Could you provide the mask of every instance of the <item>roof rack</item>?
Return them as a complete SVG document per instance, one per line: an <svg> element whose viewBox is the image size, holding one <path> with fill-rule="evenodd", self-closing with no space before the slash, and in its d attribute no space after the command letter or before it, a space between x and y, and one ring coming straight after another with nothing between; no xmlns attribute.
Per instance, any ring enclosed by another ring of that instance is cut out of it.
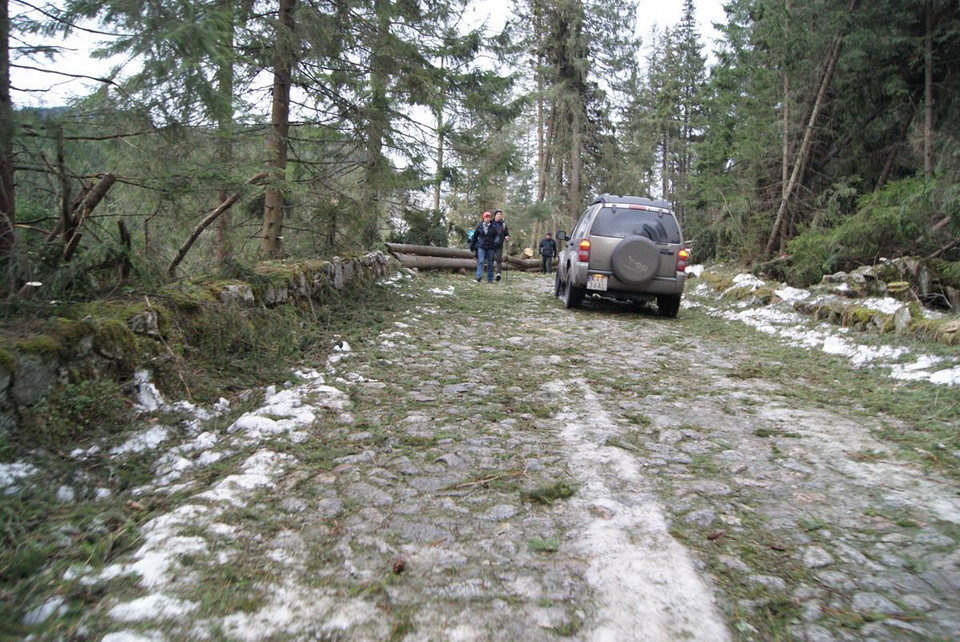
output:
<svg viewBox="0 0 960 642"><path fill-rule="evenodd" d="M616 203L644 205L664 209L673 210L673 204L667 200L625 195L601 194L594 199L593 203Z"/></svg>

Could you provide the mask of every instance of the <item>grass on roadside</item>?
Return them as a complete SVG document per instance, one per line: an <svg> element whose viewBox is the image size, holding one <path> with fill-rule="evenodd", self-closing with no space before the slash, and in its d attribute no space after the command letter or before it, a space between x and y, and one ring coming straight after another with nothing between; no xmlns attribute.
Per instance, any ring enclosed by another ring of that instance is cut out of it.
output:
<svg viewBox="0 0 960 642"><path fill-rule="evenodd" d="M815 351L787 346L775 338L753 329L713 317L696 308L687 313L696 318L697 326L704 337L720 344L731 340L750 345L750 374L779 384L778 394L788 403L797 407L828 407L837 404L856 412L876 426L872 431L876 437L898 445L901 456L960 481L960 433L957 429L957 419L960 415L960 395L954 394L952 388L924 382L905 382L890 378L881 370L853 367L845 360ZM744 371L735 367L731 376L742 377ZM777 431L780 437L794 435Z"/></svg>

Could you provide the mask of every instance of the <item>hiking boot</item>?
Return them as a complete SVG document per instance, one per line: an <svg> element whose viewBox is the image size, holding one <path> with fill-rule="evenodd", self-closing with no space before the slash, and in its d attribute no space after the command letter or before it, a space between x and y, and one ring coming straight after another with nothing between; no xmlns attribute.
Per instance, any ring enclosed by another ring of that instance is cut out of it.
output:
<svg viewBox="0 0 960 642"><path fill-rule="evenodd" d="M476 282L481 282L482 278L483 277L477 277L476 280Z"/></svg>

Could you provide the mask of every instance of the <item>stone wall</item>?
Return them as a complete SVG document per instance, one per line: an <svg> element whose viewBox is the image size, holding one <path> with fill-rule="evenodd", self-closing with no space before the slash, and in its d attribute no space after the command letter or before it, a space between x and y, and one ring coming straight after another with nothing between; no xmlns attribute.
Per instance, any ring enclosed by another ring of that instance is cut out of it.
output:
<svg viewBox="0 0 960 642"><path fill-rule="evenodd" d="M79 377L112 377L131 379L134 371L163 350L163 316L167 313L148 296L132 301L100 305L104 316L87 314L81 319L58 318L45 323L29 336L0 337L0 436L16 427L21 408L36 404L48 394L58 382ZM173 298L183 301L188 297L221 302L230 305L272 307L306 299L321 304L332 294L367 285L400 269L396 259L376 251L359 257L294 263L267 263L257 267L250 281L233 280L227 281L208 280L193 281L189 287L180 283L156 294L155 300Z"/></svg>

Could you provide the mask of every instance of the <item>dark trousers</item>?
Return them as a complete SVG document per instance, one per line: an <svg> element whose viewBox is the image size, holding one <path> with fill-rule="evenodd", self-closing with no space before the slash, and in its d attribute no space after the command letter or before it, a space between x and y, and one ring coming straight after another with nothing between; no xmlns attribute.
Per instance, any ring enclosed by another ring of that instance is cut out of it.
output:
<svg viewBox="0 0 960 642"><path fill-rule="evenodd" d="M542 255L542 273L552 273L552 265L553 255Z"/></svg>
<svg viewBox="0 0 960 642"><path fill-rule="evenodd" d="M503 258L503 245L497 246L494 250L494 261L496 269L496 274L500 274L502 272Z"/></svg>

